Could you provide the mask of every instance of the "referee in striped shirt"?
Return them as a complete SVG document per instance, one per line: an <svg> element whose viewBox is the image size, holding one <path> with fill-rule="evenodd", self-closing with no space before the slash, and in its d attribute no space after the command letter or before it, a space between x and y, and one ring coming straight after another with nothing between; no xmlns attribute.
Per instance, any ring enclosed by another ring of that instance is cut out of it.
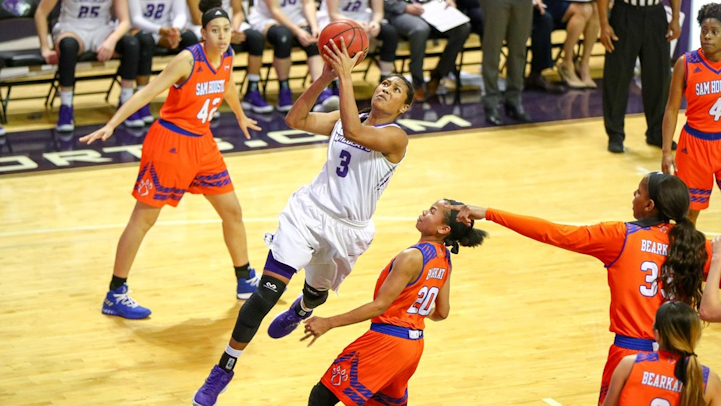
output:
<svg viewBox="0 0 721 406"><path fill-rule="evenodd" d="M628 99L630 83L633 77L636 58L640 57L641 67L642 93L643 105L647 124L646 143L660 148L662 144L662 126L665 104L667 100L671 74L670 47L669 42L680 36L679 13L681 0L670 0L672 11L672 19L669 23L662 0L615 0L613 8L609 11L609 0L597 0L601 27L600 39L606 49L603 80L603 110L605 130L609 138L608 151L622 154L625 150L623 142L625 138L624 121Z"/></svg>

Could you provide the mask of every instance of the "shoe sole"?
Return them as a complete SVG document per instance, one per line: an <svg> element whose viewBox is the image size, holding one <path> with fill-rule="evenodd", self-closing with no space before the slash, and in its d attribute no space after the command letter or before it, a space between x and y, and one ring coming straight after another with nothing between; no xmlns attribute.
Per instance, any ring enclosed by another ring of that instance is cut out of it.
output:
<svg viewBox="0 0 721 406"><path fill-rule="evenodd" d="M148 317L152 314L152 312L147 314L147 315L140 317L131 317L124 315L122 315L114 311L103 308L102 311L103 314L111 316L116 316L121 317L126 319L135 320L144 319Z"/></svg>
<svg viewBox="0 0 721 406"><path fill-rule="evenodd" d="M144 120L140 119L138 120L131 120L133 121L126 120L124 123L125 126L129 128L140 128L145 126L146 124Z"/></svg>
<svg viewBox="0 0 721 406"><path fill-rule="evenodd" d="M264 107L260 107L252 105L251 103L243 102L242 103L241 102L242 106L245 110L250 110L256 113L269 113L273 111L274 107L269 105Z"/></svg>
<svg viewBox="0 0 721 406"><path fill-rule="evenodd" d="M246 300L250 298L254 292L249 292L251 293L237 293L237 299L244 300Z"/></svg>
<svg viewBox="0 0 721 406"><path fill-rule="evenodd" d="M74 131L74 125L70 124L70 125L55 126L56 131L61 132L70 132Z"/></svg>
<svg viewBox="0 0 721 406"><path fill-rule="evenodd" d="M282 112L289 112L293 105L283 106L278 105L277 107L276 105L276 110Z"/></svg>
<svg viewBox="0 0 721 406"><path fill-rule="evenodd" d="M143 118L144 123L147 124L151 124L155 121L154 117L146 117L148 118Z"/></svg>

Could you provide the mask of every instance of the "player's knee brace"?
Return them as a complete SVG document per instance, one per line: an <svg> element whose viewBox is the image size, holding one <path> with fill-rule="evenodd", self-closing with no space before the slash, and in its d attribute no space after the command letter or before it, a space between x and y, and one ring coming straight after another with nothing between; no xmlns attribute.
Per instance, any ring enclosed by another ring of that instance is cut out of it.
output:
<svg viewBox="0 0 721 406"><path fill-rule="evenodd" d="M267 39L269 43L271 43L274 49L274 57L280 59L289 58L291 54L293 39L294 38L291 32L287 27L280 25L273 25L267 32Z"/></svg>
<svg viewBox="0 0 721 406"><path fill-rule="evenodd" d="M277 302L285 290L286 284L283 282L271 276L263 275L259 283L258 289L243 305L240 310L232 336L235 341L242 343L249 343L257 331L263 319Z"/></svg>
<svg viewBox="0 0 721 406"><path fill-rule="evenodd" d="M309 397L308 406L333 406L337 404L339 400L335 394L331 391L322 383L318 382L312 389Z"/></svg>
<svg viewBox="0 0 721 406"><path fill-rule="evenodd" d="M305 282L303 290L303 302L308 309L313 309L323 304L327 300L328 294L328 290L319 290L312 287L306 282Z"/></svg>
<svg viewBox="0 0 721 406"><path fill-rule="evenodd" d="M129 35L124 35L116 45L115 52L121 54L121 61L118 73L119 73L122 79L127 80L134 80L137 74L140 57L140 45L138 40L136 37Z"/></svg>
<svg viewBox="0 0 721 406"><path fill-rule="evenodd" d="M73 87L75 80L75 68L77 63L77 59L80 46L77 40L72 37L65 37L59 41L58 48L59 54L58 69L60 86L65 87Z"/></svg>

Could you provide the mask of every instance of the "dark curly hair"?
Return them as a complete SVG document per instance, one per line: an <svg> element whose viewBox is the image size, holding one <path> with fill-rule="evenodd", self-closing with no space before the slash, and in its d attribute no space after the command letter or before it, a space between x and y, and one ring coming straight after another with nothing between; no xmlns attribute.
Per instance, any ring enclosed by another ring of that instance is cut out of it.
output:
<svg viewBox="0 0 721 406"><path fill-rule="evenodd" d="M653 200L660 220L666 223L675 222L669 233L669 242L668 255L661 268L661 274L658 280L669 299L682 301L698 309L702 295L702 283L704 276L704 267L708 258L705 235L696 229L694 224L687 216L690 200L688 188L683 181L675 176L656 172L648 175L648 190L650 199Z"/></svg>
<svg viewBox="0 0 721 406"><path fill-rule="evenodd" d="M697 20L700 26L703 22L703 21L709 18L713 18L720 22L721 22L721 4L717 3L710 3L701 7L698 13Z"/></svg>

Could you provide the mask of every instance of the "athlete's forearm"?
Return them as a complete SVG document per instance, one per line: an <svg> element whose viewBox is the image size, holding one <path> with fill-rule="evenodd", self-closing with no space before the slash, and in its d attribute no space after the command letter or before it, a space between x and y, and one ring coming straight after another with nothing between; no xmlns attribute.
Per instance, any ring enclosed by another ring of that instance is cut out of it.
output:
<svg viewBox="0 0 721 406"><path fill-rule="evenodd" d="M625 239L625 226L622 222L612 223L603 223L590 226L577 226L558 224L538 218L510 213L488 208L486 212L486 219L508 228L534 240L572 251L593 256L607 264L616 259L622 250Z"/></svg>
<svg viewBox="0 0 721 406"><path fill-rule="evenodd" d="M359 323L371 319L380 315L387 309L388 305L374 301L343 314L338 315L328 318L328 321L332 328L340 327Z"/></svg>

